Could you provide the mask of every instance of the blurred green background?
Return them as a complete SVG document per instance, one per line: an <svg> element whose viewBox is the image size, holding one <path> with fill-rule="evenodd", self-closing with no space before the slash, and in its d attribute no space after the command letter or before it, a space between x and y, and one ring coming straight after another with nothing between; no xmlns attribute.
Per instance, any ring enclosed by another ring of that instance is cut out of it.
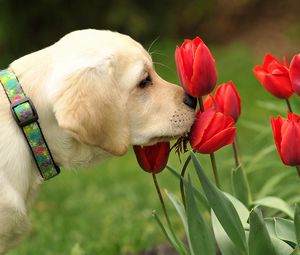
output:
<svg viewBox="0 0 300 255"><path fill-rule="evenodd" d="M81 1L46 0L34 1L12 0L0 0L0 62L3 69L13 60L26 54L52 44L65 34L74 30L86 28L109 29L128 34L144 45L146 49L155 41L151 49L158 73L165 79L178 84L174 58L175 46L181 44L184 38L202 37L210 48L217 62L218 84L231 80L235 83L242 97L242 115L238 123L238 133L244 164L248 171L253 193L257 195L264 186L265 182L277 173L287 171L287 167L283 166L275 150L269 122L270 116L285 115L286 109L284 102L276 99L266 92L253 76L252 69L255 64L261 63L265 52L270 52L281 59L284 54L290 59L300 48L300 6L298 0L231 0L193 0L187 1L171 0L133 1L125 0L104 0ZM41 254L50 255L63 254L80 255L84 254L123 255L138 254L164 242L164 237L151 216L152 209L160 210L159 204L150 175L139 169L131 149L125 157L111 159L93 168L62 172L60 176L44 184L41 188L31 213L33 228L27 240L7 254L12 255L24 255ZM216 153L223 187L230 192L230 171L234 164L231 147L227 146ZM299 193L294 192L299 186L296 174L274 189L275 193L291 203L299 199ZM165 171L158 176L162 187L178 193L178 182L169 172ZM178 218L168 205L178 232L182 237L183 231ZM173 153L169 164L180 170L181 164ZM291 100L296 113L300 113L299 100L295 95ZM210 167L207 156L198 155L209 173Z"/></svg>

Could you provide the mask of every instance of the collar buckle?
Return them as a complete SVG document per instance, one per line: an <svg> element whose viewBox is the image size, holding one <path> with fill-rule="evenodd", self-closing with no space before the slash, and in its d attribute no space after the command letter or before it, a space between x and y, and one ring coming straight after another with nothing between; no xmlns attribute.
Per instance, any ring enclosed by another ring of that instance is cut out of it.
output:
<svg viewBox="0 0 300 255"><path fill-rule="evenodd" d="M12 103L10 107L14 118L19 127L23 127L28 125L34 122L37 122L38 118L39 118L36 110L30 98L25 97L25 98L15 101L17 102Z"/></svg>

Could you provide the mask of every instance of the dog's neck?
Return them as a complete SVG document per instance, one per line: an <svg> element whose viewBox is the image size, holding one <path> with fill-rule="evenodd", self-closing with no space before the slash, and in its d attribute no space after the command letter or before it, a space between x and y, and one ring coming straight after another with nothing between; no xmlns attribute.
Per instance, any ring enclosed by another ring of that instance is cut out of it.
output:
<svg viewBox="0 0 300 255"><path fill-rule="evenodd" d="M49 47L42 50L32 53L14 61L10 66L17 76L24 90L29 98L33 101L39 115L39 121L45 137L55 160L58 164L66 168L79 167L88 162L92 163L108 156L108 154L102 150L81 144L58 126L53 109L51 100L49 96L52 92L51 88L60 85L58 84L51 84L51 80L52 70L55 68L52 64L50 56L52 48Z"/></svg>

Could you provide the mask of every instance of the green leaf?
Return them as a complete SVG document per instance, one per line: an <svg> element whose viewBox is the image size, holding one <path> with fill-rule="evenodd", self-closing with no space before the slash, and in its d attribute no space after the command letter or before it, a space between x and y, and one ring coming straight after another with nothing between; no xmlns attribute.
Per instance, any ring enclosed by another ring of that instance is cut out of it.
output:
<svg viewBox="0 0 300 255"><path fill-rule="evenodd" d="M295 207L294 222L296 237L298 245L299 248L300 246L300 203L297 203Z"/></svg>
<svg viewBox="0 0 300 255"><path fill-rule="evenodd" d="M284 219L282 218L274 218L275 224L275 231L278 238L284 241L287 241L295 244L294 248L295 247L297 243L296 236L294 228L294 224L293 221Z"/></svg>
<svg viewBox="0 0 300 255"><path fill-rule="evenodd" d="M222 255L240 255L240 251L239 250L234 244L228 236L217 218L214 212L212 210L211 216L213 229L214 233L217 243Z"/></svg>
<svg viewBox="0 0 300 255"><path fill-rule="evenodd" d="M156 213L154 210L152 214L155 219L169 242L176 251L181 255L189 255L191 254L184 249L176 242L176 238L174 237L172 233L169 229L164 227L160 219Z"/></svg>
<svg viewBox="0 0 300 255"><path fill-rule="evenodd" d="M214 238L210 229L204 220L201 214L198 210L194 196L191 181L189 177L189 182L185 185L186 189L186 207L189 233L188 233L190 245L191 246L192 254L197 255L199 254L214 255L216 254Z"/></svg>
<svg viewBox="0 0 300 255"><path fill-rule="evenodd" d="M230 200L211 182L205 174L198 160L193 152L191 154L192 160L199 178L208 201L210 205L228 236L232 241L240 250L240 254L247 254L247 246L245 233L240 219L238 214Z"/></svg>
<svg viewBox="0 0 300 255"><path fill-rule="evenodd" d="M218 246L220 249L222 253L222 255L240 255L240 254L239 250L229 238L226 233L213 211L212 210L211 216L212 214L212 223L214 232ZM227 193L224 193L232 203L234 206L245 229L249 229L249 225L247 221L249 217L249 212L247 208L241 202L231 195Z"/></svg>
<svg viewBox="0 0 300 255"><path fill-rule="evenodd" d="M250 212L248 210L243 203L240 202L240 201L230 194L225 192L223 192L226 196L231 202L236 210L242 223L244 229L249 229L249 225L247 221L248 221Z"/></svg>
<svg viewBox="0 0 300 255"><path fill-rule="evenodd" d="M248 245L249 245L249 255L276 255L275 250L271 241L271 239L266 227L265 223L260 210L258 208L254 208L250 214L250 229Z"/></svg>
<svg viewBox="0 0 300 255"><path fill-rule="evenodd" d="M278 238L278 237L275 230L275 218L265 218L264 221L268 232L271 238L271 241L277 254L278 255L284 255L292 253L293 249L290 245Z"/></svg>
<svg viewBox="0 0 300 255"><path fill-rule="evenodd" d="M210 207L205 196L204 195L200 190L193 186L192 185L194 194L197 199L201 204L207 211L210 211L211 208ZM180 180L181 178L180 174L170 166L168 165L165 167L176 177ZM183 177L183 183L186 184L187 182Z"/></svg>
<svg viewBox="0 0 300 255"><path fill-rule="evenodd" d="M249 185L247 178L242 168L242 166L240 166L235 169L233 169L231 173L232 185L233 192L235 196L236 197L248 208L250 203L251 197Z"/></svg>
<svg viewBox="0 0 300 255"><path fill-rule="evenodd" d="M285 255L290 254L293 252L293 248L290 245L283 241L277 238L271 236L271 241L276 252L276 255Z"/></svg>
<svg viewBox="0 0 300 255"><path fill-rule="evenodd" d="M268 232L271 237L277 237L275 229L275 222L274 218L266 218L264 219L266 227Z"/></svg>
<svg viewBox="0 0 300 255"><path fill-rule="evenodd" d="M294 214L292 209L286 202L281 199L277 197L270 196L254 201L253 203L254 205L258 205L267 207L271 208L276 209L283 212L291 218L293 218Z"/></svg>
<svg viewBox="0 0 300 255"><path fill-rule="evenodd" d="M182 221L186 234L188 234L188 227L187 218L183 204L180 202L174 194L165 190L165 192L170 200L173 204L179 215Z"/></svg>

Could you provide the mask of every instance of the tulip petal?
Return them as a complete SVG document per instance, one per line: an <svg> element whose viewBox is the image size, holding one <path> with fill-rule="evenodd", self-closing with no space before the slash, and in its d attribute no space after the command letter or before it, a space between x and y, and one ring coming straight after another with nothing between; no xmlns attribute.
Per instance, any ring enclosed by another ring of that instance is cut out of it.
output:
<svg viewBox="0 0 300 255"><path fill-rule="evenodd" d="M291 112L288 112L288 120L296 122L300 122L300 116L297 115Z"/></svg>
<svg viewBox="0 0 300 255"><path fill-rule="evenodd" d="M223 113L219 112L216 112L218 113L215 113L214 117L209 125L209 128L207 128L204 134L202 139L204 142L210 139L216 134L227 128L232 127L234 123L233 119L229 116L225 116Z"/></svg>
<svg viewBox="0 0 300 255"><path fill-rule="evenodd" d="M204 43L201 43L198 47L196 53L195 52L194 64L193 69L195 70L191 79L191 83L193 84L197 84L198 85L193 87L193 92L195 97L201 95L201 96L209 94L214 88L216 84L217 79L217 75L216 70L215 61L208 48Z"/></svg>
<svg viewBox="0 0 300 255"><path fill-rule="evenodd" d="M295 55L292 60L290 64L290 71L289 73L292 86L293 89L295 93L299 96L300 96L300 55Z"/></svg>
<svg viewBox="0 0 300 255"><path fill-rule="evenodd" d="M190 137L189 139L192 147L194 147L198 145L201 141L206 131L213 119L215 114L215 111L213 110L209 110L202 113L200 110L197 113L195 121L192 127L191 128Z"/></svg>
<svg viewBox="0 0 300 255"><path fill-rule="evenodd" d="M241 102L240 97L232 81L229 81L229 82L221 84L221 85L217 87L214 97L219 111L223 113L227 116L231 116L235 121L235 123L238 119L241 112Z"/></svg>
<svg viewBox="0 0 300 255"><path fill-rule="evenodd" d="M283 58L284 67L285 66L287 68L289 68L289 63L285 55Z"/></svg>
<svg viewBox="0 0 300 255"><path fill-rule="evenodd" d="M284 62L284 65L277 59L272 55L270 54L266 54L264 59L263 66L266 71L270 73L275 69L279 69L277 70L287 75L288 73L288 69L286 65L285 67L286 62Z"/></svg>
<svg viewBox="0 0 300 255"><path fill-rule="evenodd" d="M195 48L195 51L196 50L201 43L203 43L203 40L199 37L198 36L194 38L192 42ZM195 52L194 50L194 54Z"/></svg>
<svg viewBox="0 0 300 255"><path fill-rule="evenodd" d="M191 95L192 91L191 93L189 81L186 75L183 63L181 52L179 47L177 45L175 52L175 59L177 71L179 78L180 81L182 86L187 93Z"/></svg>
<svg viewBox="0 0 300 255"><path fill-rule="evenodd" d="M157 173L161 171L165 168L166 165L168 160L168 156L170 151L170 143L168 142L162 142L157 144L158 146L156 147L157 151L155 156L156 158L156 160L154 160L155 164L154 163L153 170L154 168L156 173Z"/></svg>
<svg viewBox="0 0 300 255"><path fill-rule="evenodd" d="M269 66L271 62L276 61L279 63L280 63L272 54L268 53L264 56L263 66L265 67Z"/></svg>
<svg viewBox="0 0 300 255"><path fill-rule="evenodd" d="M161 142L154 145L148 146L136 146L138 145L133 146L134 151L136 155L137 160L142 169L144 169L146 172L157 173L163 170L167 163L169 155L170 149L170 143L168 142Z"/></svg>
<svg viewBox="0 0 300 255"><path fill-rule="evenodd" d="M254 74L261 84L263 85L263 82L266 75L268 74L265 69L261 66L258 65L254 67L253 70Z"/></svg>
<svg viewBox="0 0 300 255"><path fill-rule="evenodd" d="M268 72L274 75L283 75L288 76L288 68L287 68L280 63L275 61L274 61L270 63L268 67L266 67Z"/></svg>
<svg viewBox="0 0 300 255"><path fill-rule="evenodd" d="M212 109L202 113L198 112L196 120L191 130L190 141L192 147L201 153L210 153L221 148L223 146L233 142L235 132L234 121L230 116L226 116L220 112L216 112Z"/></svg>
<svg viewBox="0 0 300 255"><path fill-rule="evenodd" d="M198 47L202 42L203 44L203 41L198 37L196 37L196 38L192 40L192 42L193 56L194 56Z"/></svg>
<svg viewBox="0 0 300 255"><path fill-rule="evenodd" d="M283 162L283 160L281 154L281 143L282 139L281 132L281 128L284 121L281 116L276 117L278 118L271 118L271 122L275 144L277 148L277 150Z"/></svg>
<svg viewBox="0 0 300 255"><path fill-rule="evenodd" d="M227 82L224 87L225 88L225 92L223 98L223 113L228 116L231 116L235 121L235 123L238 119L240 115L241 111L241 100L239 95L232 81Z"/></svg>
<svg viewBox="0 0 300 255"><path fill-rule="evenodd" d="M234 127L230 127L220 132L215 135L210 139L203 144L196 148L197 151L204 154L208 154L212 153L225 146L225 145L232 144L234 140L235 136L236 128Z"/></svg>
<svg viewBox="0 0 300 255"><path fill-rule="evenodd" d="M283 162L287 165L291 166L295 166L300 165L300 125L294 122L288 122L288 121L283 124L282 131L281 151Z"/></svg>
<svg viewBox="0 0 300 255"><path fill-rule="evenodd" d="M138 146L136 145L134 146L133 147L134 151L136 155L137 160L141 168L148 172L152 171L151 170L151 166L149 162L147 157L146 156L145 151L144 151L142 146Z"/></svg>
<svg viewBox="0 0 300 255"><path fill-rule="evenodd" d="M263 85L270 93L279 98L286 99L290 97L291 96L293 92L289 78L290 77L282 76L276 76L269 74L267 74L264 79Z"/></svg>
<svg viewBox="0 0 300 255"><path fill-rule="evenodd" d="M190 80L193 74L193 70L194 56L193 50L192 43L186 43L184 47L180 48L182 60L183 61L183 65L184 69L183 69L188 79Z"/></svg>
<svg viewBox="0 0 300 255"><path fill-rule="evenodd" d="M204 109L206 110L213 109L217 111L220 111L216 103L213 95L209 94L203 101Z"/></svg>
<svg viewBox="0 0 300 255"><path fill-rule="evenodd" d="M217 87L214 97L217 105L218 105L218 108L220 112L224 113L224 99L226 91L224 90L226 90L225 85L225 83L221 84L221 85Z"/></svg>

